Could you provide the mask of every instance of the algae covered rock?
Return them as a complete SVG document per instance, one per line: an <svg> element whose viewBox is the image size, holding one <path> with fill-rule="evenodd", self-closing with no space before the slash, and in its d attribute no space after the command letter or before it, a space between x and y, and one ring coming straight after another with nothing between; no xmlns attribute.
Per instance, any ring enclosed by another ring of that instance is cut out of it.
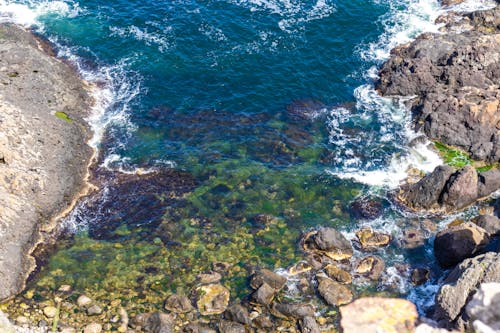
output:
<svg viewBox="0 0 500 333"><path fill-rule="evenodd" d="M319 283L318 286L318 292L326 302L330 305L338 306L346 304L352 301L353 295L350 289L346 286L332 280L326 276L322 276L318 274L317 278Z"/></svg>
<svg viewBox="0 0 500 333"><path fill-rule="evenodd" d="M364 228L357 231L356 235L360 243L363 250L371 251L381 247L387 246L391 240L391 236L387 234L381 233L374 231L370 228Z"/></svg>
<svg viewBox="0 0 500 333"><path fill-rule="evenodd" d="M340 232L332 228L319 228L321 229L309 232L302 238L302 246L305 251L324 255L334 260L340 260L349 259L353 254L353 248L351 242L344 237Z"/></svg>
<svg viewBox="0 0 500 333"><path fill-rule="evenodd" d="M403 333L412 332L415 326L415 322L418 317L416 306L412 303L403 299L373 297L361 298L347 305L340 307L340 312L341 318L340 325L345 333L377 333L382 332Z"/></svg>
<svg viewBox="0 0 500 333"><path fill-rule="evenodd" d="M385 263L380 257L376 256L369 256L360 260L355 268L355 272L359 274L372 280L378 280L385 268Z"/></svg>
<svg viewBox="0 0 500 333"><path fill-rule="evenodd" d="M229 290L220 284L212 284L210 285L202 285L196 289L198 296L197 305L198 309L202 315L215 315L223 313L226 309L228 305L229 301L230 294Z"/></svg>
<svg viewBox="0 0 500 333"><path fill-rule="evenodd" d="M286 278L269 270L265 269L261 269L255 273L252 277L250 282L250 286L254 289L259 289L262 284L266 283L268 286L277 291L281 290L285 286L286 282Z"/></svg>
<svg viewBox="0 0 500 333"><path fill-rule="evenodd" d="M332 279L337 282L345 284L349 284L352 283L352 277L350 273L340 268L333 264L328 264L324 269L326 274Z"/></svg>
<svg viewBox="0 0 500 333"><path fill-rule="evenodd" d="M191 311L194 309L189 298L183 295L174 294L170 296L165 300L164 308L169 311L176 313L186 313Z"/></svg>

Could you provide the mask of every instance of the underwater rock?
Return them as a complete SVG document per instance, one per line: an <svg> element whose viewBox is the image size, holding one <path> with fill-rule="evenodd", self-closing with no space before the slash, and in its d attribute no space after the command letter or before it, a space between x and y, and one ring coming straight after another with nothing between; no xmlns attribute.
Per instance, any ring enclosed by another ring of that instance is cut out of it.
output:
<svg viewBox="0 0 500 333"><path fill-rule="evenodd" d="M344 270L333 264L328 264L324 269L326 274L332 279L337 282L344 284L351 284L352 282L352 277L350 273Z"/></svg>
<svg viewBox="0 0 500 333"><path fill-rule="evenodd" d="M83 330L83 333L101 333L103 329L101 324L97 323L93 323L86 325Z"/></svg>
<svg viewBox="0 0 500 333"><path fill-rule="evenodd" d="M472 220L474 223L486 231L490 237L493 236L500 236L500 220L498 217L491 215L480 215Z"/></svg>
<svg viewBox="0 0 500 333"><path fill-rule="evenodd" d="M391 239L391 236L387 234L381 233L374 231L370 228L366 228L356 231L356 235L360 243L363 250L369 251L373 251L380 247L383 247L388 245Z"/></svg>
<svg viewBox="0 0 500 333"><path fill-rule="evenodd" d="M352 301L353 295L350 289L344 285L334 281L324 275L318 274L316 277L319 283L318 286L318 292L326 302L330 305L338 306L346 304Z"/></svg>
<svg viewBox="0 0 500 333"><path fill-rule="evenodd" d="M500 332L500 282L496 282L494 283L483 283L466 306L466 313L473 327L475 332Z"/></svg>
<svg viewBox="0 0 500 333"><path fill-rule="evenodd" d="M299 321L300 332L303 333L321 333L320 328L315 318L313 317L305 317L300 320Z"/></svg>
<svg viewBox="0 0 500 333"><path fill-rule="evenodd" d="M365 219L372 220L380 217L383 211L383 206L380 201L365 197L357 198L350 206L350 211L353 218L358 219Z"/></svg>
<svg viewBox="0 0 500 333"><path fill-rule="evenodd" d="M254 273L250 281L250 286L254 289L259 289L262 284L266 283L270 287L276 291L280 291L285 285L287 280L286 278L267 269L262 269Z"/></svg>
<svg viewBox="0 0 500 333"><path fill-rule="evenodd" d="M197 278L201 284L206 284L219 283L222 278L221 274L217 272L211 272L207 273L201 273L197 275Z"/></svg>
<svg viewBox="0 0 500 333"><path fill-rule="evenodd" d="M274 302L272 308L272 314L278 317L285 318L291 318L300 319L306 317L314 317L315 310L314 306L310 304L300 303L280 303Z"/></svg>
<svg viewBox="0 0 500 333"><path fill-rule="evenodd" d="M451 227L439 232L436 236L434 242L434 253L439 263L443 267L452 267L463 260L472 256L485 247L489 241L489 238L485 230L472 223L466 223Z"/></svg>
<svg viewBox="0 0 500 333"><path fill-rule="evenodd" d="M369 256L360 260L357 264L355 270L356 273L368 278L372 280L378 280L383 272L385 268L385 263L381 257L375 256Z"/></svg>
<svg viewBox="0 0 500 333"><path fill-rule="evenodd" d="M78 307L83 308L89 307L93 302L88 296L84 295L80 295L77 300L77 303Z"/></svg>
<svg viewBox="0 0 500 333"><path fill-rule="evenodd" d="M277 291L266 283L265 282L252 294L252 298L258 303L266 306L270 304L274 298Z"/></svg>
<svg viewBox="0 0 500 333"><path fill-rule="evenodd" d="M218 323L220 324L218 325L220 333L246 333L245 326L239 323L231 321L224 320Z"/></svg>
<svg viewBox="0 0 500 333"><path fill-rule="evenodd" d="M445 279L436 296L433 319L437 321L442 325L451 328L463 329L467 322L466 318L461 318L467 302L477 290L478 285L487 282L500 282L500 253L489 252L484 254L465 260L453 269Z"/></svg>
<svg viewBox="0 0 500 333"><path fill-rule="evenodd" d="M197 305L198 309L202 315L214 315L223 313L226 309L228 305L230 294L229 290L220 284L214 284L210 285L202 285L196 289L198 296Z"/></svg>
<svg viewBox="0 0 500 333"><path fill-rule="evenodd" d="M429 269L423 268L415 268L411 273L411 280L414 285L419 285L423 284L428 281L430 274L430 273Z"/></svg>
<svg viewBox="0 0 500 333"><path fill-rule="evenodd" d="M234 304L227 308L227 309L224 314L225 318L229 320L238 322L245 325L250 325L251 321L248 311L246 308L239 304Z"/></svg>
<svg viewBox="0 0 500 333"><path fill-rule="evenodd" d="M165 309L174 313L186 313L191 311L195 309L193 307L189 298L183 295L175 294L174 294L170 296L165 300L164 307Z"/></svg>
<svg viewBox="0 0 500 333"><path fill-rule="evenodd" d="M154 312L148 317L145 323L144 328L145 332L150 333L173 333L174 317L173 315L160 312Z"/></svg>
<svg viewBox="0 0 500 333"><path fill-rule="evenodd" d="M294 100L291 104L287 105L286 109L290 118L297 121L305 120L309 120L313 119L319 115L326 107L322 102L315 100Z"/></svg>
<svg viewBox="0 0 500 333"><path fill-rule="evenodd" d="M420 247L424 245L426 240L423 233L420 229L412 228L408 228L410 229L405 229L403 232L403 237L401 241L401 246L406 249L414 249Z"/></svg>
<svg viewBox="0 0 500 333"><path fill-rule="evenodd" d="M416 307L413 303L403 299L374 297L367 297L358 299L348 305L342 306L340 308L341 319L340 324L344 333L372 333L387 332L402 333L413 332L418 315Z"/></svg>
<svg viewBox="0 0 500 333"><path fill-rule="evenodd" d="M89 316L93 316L101 314L103 311L101 307L97 305L93 305L87 308L87 313Z"/></svg>
<svg viewBox="0 0 500 333"><path fill-rule="evenodd" d="M302 246L305 251L311 253L318 253L326 256L334 260L343 260L352 257L353 253L353 249L351 243L338 231L332 228L320 228L319 230L311 231L304 236L302 240Z"/></svg>

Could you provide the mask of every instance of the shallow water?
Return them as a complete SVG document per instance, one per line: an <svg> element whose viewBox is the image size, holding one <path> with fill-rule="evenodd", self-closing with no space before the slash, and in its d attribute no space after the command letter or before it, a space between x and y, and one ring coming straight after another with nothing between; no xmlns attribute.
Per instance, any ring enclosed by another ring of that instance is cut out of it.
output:
<svg viewBox="0 0 500 333"><path fill-rule="evenodd" d="M443 274L435 265L429 241L415 250L404 249L399 241L408 226L419 228L424 218L404 212L390 200L390 192L405 178L410 167L430 172L441 160L425 143L410 147L410 140L415 139L403 101L380 98L375 91L376 68L389 56L390 48L409 41L423 31L438 31L434 20L442 11L435 0L312 1L240 0L115 1L105 4L100 1L0 1L0 21L14 21L29 26L54 43L59 55L72 61L86 80L97 84L95 109L89 120L96 134L90 143L100 150L100 161L94 176L102 189L82 202L64 222L70 234L31 285L39 297L65 283L97 297L115 293L139 311L160 307L165 293L187 291L194 285L196 274L209 269L214 262L228 262L231 267L223 282L231 289L233 298L243 297L249 291L245 280L253 267L260 266L280 271L304 258L297 245L302 232L320 226L333 226L355 240L354 231L365 225L391 233L394 240L388 248L378 251L389 267L379 283L369 284L358 280L358 294L377 292L409 296L424 311L431 302L436 280ZM359 218L351 208L352 201L363 196L375 200L382 214L374 220ZM430 267L433 271L430 283L415 289L408 283L408 267ZM310 297L298 295L290 285L289 298Z"/></svg>

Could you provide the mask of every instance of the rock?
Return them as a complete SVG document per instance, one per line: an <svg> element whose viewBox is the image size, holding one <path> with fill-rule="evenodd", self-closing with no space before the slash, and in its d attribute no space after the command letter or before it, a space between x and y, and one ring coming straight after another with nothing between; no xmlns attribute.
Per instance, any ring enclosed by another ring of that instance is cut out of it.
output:
<svg viewBox="0 0 500 333"><path fill-rule="evenodd" d="M357 198L350 206L351 215L356 219L367 219L372 220L377 218L382 215L383 210L383 206L381 202L368 198L364 197L362 198Z"/></svg>
<svg viewBox="0 0 500 333"><path fill-rule="evenodd" d="M416 209L421 209L430 210L438 207L438 201L445 185L449 178L454 172L453 168L443 165L435 168L433 172L427 175L415 184L411 185L401 193L397 197L405 204L411 208Z"/></svg>
<svg viewBox="0 0 500 333"><path fill-rule="evenodd" d="M78 307L83 308L87 307L91 305L93 301L88 297L86 295L82 295L78 297L77 302Z"/></svg>
<svg viewBox="0 0 500 333"><path fill-rule="evenodd" d="M212 272L208 273L201 273L197 275L197 277L200 283L204 284L219 283L222 278L221 274L217 272Z"/></svg>
<svg viewBox="0 0 500 333"><path fill-rule="evenodd" d="M270 287L267 283L263 283L252 295L253 299L260 304L265 305L269 305L272 301L273 300L276 293L276 290Z"/></svg>
<svg viewBox="0 0 500 333"><path fill-rule="evenodd" d="M210 285L203 285L197 288L198 297L197 304L198 309L202 315L212 315L219 314L223 313L226 309L228 305L230 294L229 290L223 286L219 284L214 284Z"/></svg>
<svg viewBox="0 0 500 333"><path fill-rule="evenodd" d="M21 325L21 326L29 324L30 322L28 318L24 316L20 316L16 317L15 321L17 325Z"/></svg>
<svg viewBox="0 0 500 333"><path fill-rule="evenodd" d="M93 305L87 308L87 313L89 316L100 315L103 311L101 307L97 305Z"/></svg>
<svg viewBox="0 0 500 333"><path fill-rule="evenodd" d="M303 333L321 333L320 328L315 318L313 317L305 317L300 320L299 321L300 332Z"/></svg>
<svg viewBox="0 0 500 333"><path fill-rule="evenodd" d="M454 326L460 318L467 302L471 298L476 291L477 286L486 282L500 282L500 253L489 252L484 254L465 260L453 269L445 279L436 296L434 313L433 318L441 324L448 327Z"/></svg>
<svg viewBox="0 0 500 333"><path fill-rule="evenodd" d="M478 193L479 197L485 197L492 193L500 188L500 166L487 171L482 172L478 174Z"/></svg>
<svg viewBox="0 0 500 333"><path fill-rule="evenodd" d="M294 275L298 275L309 271L313 268L310 264L304 261L302 261L292 266L288 269L288 274L294 276Z"/></svg>
<svg viewBox="0 0 500 333"><path fill-rule="evenodd" d="M253 320L253 324L258 328L264 330L268 330L274 327L273 323L269 317L264 315L260 315Z"/></svg>
<svg viewBox="0 0 500 333"><path fill-rule="evenodd" d="M210 328L199 324L191 323L187 325L186 325L183 330L184 333L217 333L216 331Z"/></svg>
<svg viewBox="0 0 500 333"><path fill-rule="evenodd" d="M360 260L356 266L355 272L372 280L378 280L385 268L385 263L380 257L376 256L369 256Z"/></svg>
<svg viewBox="0 0 500 333"><path fill-rule="evenodd" d="M326 274L332 279L337 282L345 284L349 284L352 283L352 277L350 273L340 268L333 264L328 264L324 269Z"/></svg>
<svg viewBox="0 0 500 333"><path fill-rule="evenodd" d="M441 195L440 202L441 206L449 207L453 210L460 209L469 205L479 198L478 185L478 175L474 167L469 165L464 167L452 175L451 175L446 184Z"/></svg>
<svg viewBox="0 0 500 333"><path fill-rule="evenodd" d="M299 303L295 304L289 303L278 303L274 302L272 309L275 316L285 318L291 318L300 319L306 317L314 317L315 309L313 305L309 304Z"/></svg>
<svg viewBox="0 0 500 333"><path fill-rule="evenodd" d="M62 285L58 288L58 292L66 294L68 294L72 292L72 287L69 285Z"/></svg>
<svg viewBox="0 0 500 333"><path fill-rule="evenodd" d="M75 328L71 327L62 327L64 328L59 328L59 333L77 333L77 330Z"/></svg>
<svg viewBox="0 0 500 333"><path fill-rule="evenodd" d="M320 228L319 230L310 232L303 237L302 244L303 247L306 252L310 252L322 254L334 260L340 260L349 259L353 254L353 249L351 243L339 232L332 228Z"/></svg>
<svg viewBox="0 0 500 333"><path fill-rule="evenodd" d="M401 246L404 248L409 249L414 249L423 246L425 243L425 238L421 230L414 228L410 228L403 231L403 237L401 242Z"/></svg>
<svg viewBox="0 0 500 333"><path fill-rule="evenodd" d="M387 246L391 239L390 235L373 231L371 228L364 228L356 232L356 235L360 243L363 250L371 251L375 250L380 247Z"/></svg>
<svg viewBox="0 0 500 333"><path fill-rule="evenodd" d="M49 318L54 318L58 313L58 309L56 307L50 306L46 306L48 307L43 308L43 312L46 317Z"/></svg>
<svg viewBox="0 0 500 333"><path fill-rule="evenodd" d="M348 305L342 306L340 308L341 319L340 324L344 333L360 333L399 332L404 333L413 331L415 323L418 317L416 306L412 303L403 299L372 297L367 297L358 299Z"/></svg>
<svg viewBox="0 0 500 333"><path fill-rule="evenodd" d="M101 333L103 329L101 324L97 323L93 323L86 325L83 330L83 333Z"/></svg>
<svg viewBox="0 0 500 333"><path fill-rule="evenodd" d="M347 287L326 277L319 277L318 291L324 300L330 305L338 306L341 305L346 304L352 301L353 297L351 290Z"/></svg>
<svg viewBox="0 0 500 333"><path fill-rule="evenodd" d="M0 310L0 332L9 333L15 333L15 329L14 325L12 325L7 316Z"/></svg>
<svg viewBox="0 0 500 333"><path fill-rule="evenodd" d="M483 229L472 223L465 223L441 231L436 235L434 243L434 252L439 264L443 267L452 267L465 259L471 257L479 251L489 242L489 238L487 234Z"/></svg>
<svg viewBox="0 0 500 333"><path fill-rule="evenodd" d="M500 220L498 217L491 215L481 215L472 220L472 221L487 232L489 236L500 236Z"/></svg>
<svg viewBox="0 0 500 333"><path fill-rule="evenodd" d="M411 276L411 280L414 285L419 285L423 284L428 281L430 275L430 271L428 269L424 268L417 268L412 271Z"/></svg>
<svg viewBox="0 0 500 333"><path fill-rule="evenodd" d="M164 308L169 311L176 313L186 313L191 311L194 310L190 300L186 296L182 295L174 294L170 296L165 300Z"/></svg>
<svg viewBox="0 0 500 333"><path fill-rule="evenodd" d="M219 332L222 333L246 333L245 326L239 323L231 321L221 321L219 324Z"/></svg>
<svg viewBox="0 0 500 333"><path fill-rule="evenodd" d="M259 289L262 284L265 283L272 288L277 291L281 290L285 286L286 282L286 278L267 269L262 269L255 273L252 277L250 282L250 286L255 290Z"/></svg>
<svg viewBox="0 0 500 333"><path fill-rule="evenodd" d="M450 332L449 330L445 329L438 328L434 326L432 326L426 323L420 323L416 328L414 333L460 333L456 331Z"/></svg>
<svg viewBox="0 0 500 333"><path fill-rule="evenodd" d="M170 314L166 314L161 312L155 312L150 314L145 322L144 327L145 332L150 333L173 333L174 316Z"/></svg>
<svg viewBox="0 0 500 333"><path fill-rule="evenodd" d="M246 308L239 304L236 304L229 307L224 314L226 319L237 322L242 323L240 324L250 325L251 321L248 311Z"/></svg>
<svg viewBox="0 0 500 333"><path fill-rule="evenodd" d="M474 295L471 301L466 305L466 313L473 325L476 332L496 332L500 331L500 282L496 282L492 283L482 283L478 290ZM489 330L484 329L486 325Z"/></svg>

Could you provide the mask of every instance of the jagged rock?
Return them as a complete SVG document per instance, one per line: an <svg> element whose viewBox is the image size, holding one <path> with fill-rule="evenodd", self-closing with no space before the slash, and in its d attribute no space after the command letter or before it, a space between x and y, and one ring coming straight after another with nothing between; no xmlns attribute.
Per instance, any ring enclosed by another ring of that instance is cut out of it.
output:
<svg viewBox="0 0 500 333"><path fill-rule="evenodd" d="M356 219L368 219L372 220L378 218L382 214L383 210L383 206L381 202L368 198L364 197L362 198L357 198L350 206L351 215Z"/></svg>
<svg viewBox="0 0 500 333"><path fill-rule="evenodd" d="M387 234L381 233L374 231L370 228L364 228L356 232L356 235L360 243L363 250L371 251L375 250L380 247L387 246L391 240L391 236Z"/></svg>
<svg viewBox="0 0 500 333"><path fill-rule="evenodd" d="M174 294L170 296L165 300L164 308L169 311L176 313L186 313L191 311L194 309L189 298L183 295Z"/></svg>
<svg viewBox="0 0 500 333"><path fill-rule="evenodd" d="M232 321L238 322L242 324L248 325L252 322L251 321L248 311L246 308L239 304L234 304L227 309L225 313L225 318Z"/></svg>
<svg viewBox="0 0 500 333"><path fill-rule="evenodd" d="M219 332L222 333L246 333L245 326L239 323L231 321L221 321L218 326L219 326Z"/></svg>
<svg viewBox="0 0 500 333"><path fill-rule="evenodd" d="M446 207L450 207L453 209L460 209L472 203L479 198L478 185L478 175L474 167L470 166L466 166L450 176L443 190L440 200L440 204Z"/></svg>
<svg viewBox="0 0 500 333"><path fill-rule="evenodd" d="M305 251L325 255L334 260L343 260L352 257L353 253L353 249L351 243L338 231L332 228L320 228L319 230L311 231L304 236L302 240L302 245Z"/></svg>
<svg viewBox="0 0 500 333"><path fill-rule="evenodd" d="M197 304L198 309L202 315L212 315L219 314L223 313L226 309L228 305L230 294L229 290L223 286L219 284L214 284L210 285L203 285L197 288L198 297Z"/></svg>
<svg viewBox="0 0 500 333"><path fill-rule="evenodd" d="M420 285L426 283L429 278L430 273L429 269L423 268L417 268L413 270L411 274L411 280L414 285Z"/></svg>
<svg viewBox="0 0 500 333"><path fill-rule="evenodd" d="M353 297L351 290L347 287L326 277L322 277L318 274L317 278L319 282L318 287L318 292L326 302L330 305L338 306L341 305L346 304L352 301Z"/></svg>
<svg viewBox="0 0 500 333"><path fill-rule="evenodd" d="M500 253L489 252L484 254L465 260L451 271L446 278L436 296L435 306L434 319L444 325L450 327L455 325L462 326L461 319L462 312L467 302L477 290L476 288L482 283L489 282L500 282Z"/></svg>
<svg viewBox="0 0 500 333"><path fill-rule="evenodd" d="M272 308L274 316L285 318L291 318L300 319L306 317L314 317L315 309L313 305L309 304L304 304L278 303L274 302Z"/></svg>
<svg viewBox="0 0 500 333"><path fill-rule="evenodd" d="M285 286L286 282L286 278L267 269L262 269L255 273L252 277L250 282L250 286L255 290L259 289L261 285L265 283L272 288L277 291L281 290Z"/></svg>
<svg viewBox="0 0 500 333"><path fill-rule="evenodd" d="M500 236L500 220L498 217L491 215L481 215L476 218L472 221L487 232L489 236Z"/></svg>
<svg viewBox="0 0 500 333"><path fill-rule="evenodd" d="M473 297L466 307L466 312L474 328L475 332L483 333L494 332L500 332L500 283L496 282L494 283L483 283Z"/></svg>
<svg viewBox="0 0 500 333"><path fill-rule="evenodd" d="M349 284L352 283L352 277L350 273L340 268L333 264L328 264L324 269L326 274L332 279L337 282L345 284Z"/></svg>
<svg viewBox="0 0 500 333"><path fill-rule="evenodd" d="M487 234L483 229L472 223L465 223L457 226L451 227L443 230L436 235L434 243L434 252L439 264L443 267L451 267L465 259L471 257L479 251L489 242L489 238Z"/></svg>
<svg viewBox="0 0 500 333"><path fill-rule="evenodd" d="M376 256L369 256L360 260L356 266L355 272L361 275L373 280L378 280L385 268L385 263L380 257Z"/></svg>
<svg viewBox="0 0 500 333"><path fill-rule="evenodd" d="M361 332L366 333L393 332L401 333L412 332L416 321L418 317L416 306L407 300L401 299L370 297L358 299L348 305L340 307L341 322L340 323L344 333L357 333Z"/></svg>
<svg viewBox="0 0 500 333"><path fill-rule="evenodd" d="M318 324L315 318L313 317L305 317L300 320L299 319L299 324L301 333L320 333L320 329Z"/></svg>

